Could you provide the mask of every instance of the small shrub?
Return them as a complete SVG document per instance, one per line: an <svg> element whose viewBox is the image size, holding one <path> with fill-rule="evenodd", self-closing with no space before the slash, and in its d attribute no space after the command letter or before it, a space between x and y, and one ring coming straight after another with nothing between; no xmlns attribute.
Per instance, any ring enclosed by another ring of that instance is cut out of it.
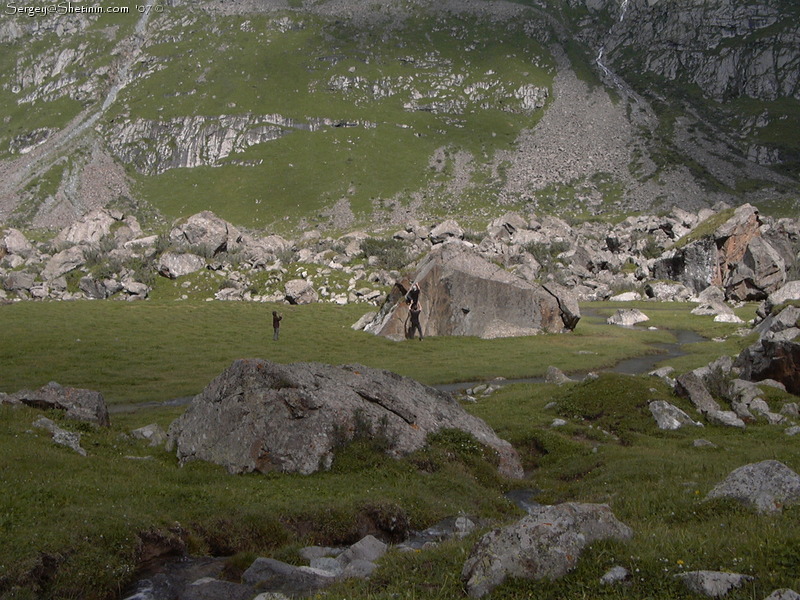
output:
<svg viewBox="0 0 800 600"><path fill-rule="evenodd" d="M362 241L361 246L362 251L365 258L377 257L377 266L384 269L391 270L401 269L406 263L408 258L406 249L402 241L393 239L384 240L372 238L367 238Z"/></svg>

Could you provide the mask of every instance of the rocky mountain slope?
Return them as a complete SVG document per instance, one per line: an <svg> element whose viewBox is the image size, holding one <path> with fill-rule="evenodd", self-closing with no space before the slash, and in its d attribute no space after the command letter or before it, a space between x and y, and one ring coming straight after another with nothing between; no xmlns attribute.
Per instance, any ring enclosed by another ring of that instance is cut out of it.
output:
<svg viewBox="0 0 800 600"><path fill-rule="evenodd" d="M118 208L153 226L208 209L240 227L277 230L387 225L421 217L466 216L481 226L509 209L579 215L682 208L695 211L723 200L732 205L755 201L766 212L796 215L798 190L799 7L785 0L762 0L742 3L634 0L551 0L535 2L427 1L372 3L360 0L236 0L220 4L195 0L149 0L145 5L100 3L71 14L38 1L7 4L0 25L0 99L5 113L0 125L0 221L19 228L60 228L99 207Z"/></svg>

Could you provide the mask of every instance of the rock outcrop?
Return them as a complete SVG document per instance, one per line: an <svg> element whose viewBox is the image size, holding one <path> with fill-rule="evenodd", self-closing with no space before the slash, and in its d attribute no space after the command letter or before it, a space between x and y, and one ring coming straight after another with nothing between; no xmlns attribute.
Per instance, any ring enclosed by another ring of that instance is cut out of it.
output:
<svg viewBox="0 0 800 600"><path fill-rule="evenodd" d="M413 277L422 290L420 300L422 312L420 319L425 336L448 335L475 336L486 338L532 335L543 332L560 333L573 329L579 318L577 303L571 302L568 297L558 297L546 287L526 281L487 261L467 245L455 242L441 245L433 250L420 264ZM397 283L373 321L364 327L365 331L394 339L404 339L409 328L409 307L403 300L411 282L406 280Z"/></svg>
<svg viewBox="0 0 800 600"><path fill-rule="evenodd" d="M429 434L445 428L462 429L497 453L500 472L507 476L520 477L522 470L516 451L481 420L466 413L452 396L390 372L354 365L339 367L314 363L279 364L257 359L236 361L196 396L184 414L171 424L169 432L170 443L182 463L198 459L224 465L230 473L282 471L308 474L331 466L336 448L359 435L382 438L390 455L400 457L423 447Z"/></svg>
<svg viewBox="0 0 800 600"><path fill-rule="evenodd" d="M800 476L784 464L775 460L768 460L757 463L743 466L730 473L727 478L712 489L706 499L719 498L733 498L762 513L779 512L784 507L794 505L800 502Z"/></svg>
<svg viewBox="0 0 800 600"><path fill-rule="evenodd" d="M101 426L108 426L110 422L107 406L101 393L96 391L62 386L55 382L51 382L35 391L24 390L11 394L11 399L35 408L47 410L62 410L67 418L94 423Z"/></svg>
<svg viewBox="0 0 800 600"><path fill-rule="evenodd" d="M741 378L753 381L771 379L782 383L789 392L800 395L800 337L800 308L790 305L777 314L771 314L755 328L761 335L758 341L741 352L735 363L741 370Z"/></svg>
<svg viewBox="0 0 800 600"><path fill-rule="evenodd" d="M596 541L606 539L628 540L634 534L629 527L617 520L607 505L565 503L559 505L534 507L528 510L530 514L514 524L489 532L477 543L463 567L462 574L469 596L475 598L484 596L510 576L531 579L555 579L564 575L575 567L583 549Z"/></svg>

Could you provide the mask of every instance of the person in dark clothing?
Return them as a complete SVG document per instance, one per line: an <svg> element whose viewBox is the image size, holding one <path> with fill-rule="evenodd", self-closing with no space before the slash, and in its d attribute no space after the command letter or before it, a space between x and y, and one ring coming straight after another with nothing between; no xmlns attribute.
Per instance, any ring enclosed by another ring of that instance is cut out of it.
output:
<svg viewBox="0 0 800 600"><path fill-rule="evenodd" d="M410 288L405 297L406 298L406 302L412 305L419 302L419 298L421 291L419 286L417 282L413 282Z"/></svg>
<svg viewBox="0 0 800 600"><path fill-rule="evenodd" d="M412 303L409 310L410 318L410 325L411 323L409 338L413 339L416 330L419 332L419 338L422 342L423 336L420 320L420 316L421 310L420 303L417 301Z"/></svg>
<svg viewBox="0 0 800 600"><path fill-rule="evenodd" d="M273 321L273 328L274 332L273 336L273 340L279 340L280 323L283 317L276 311L272 311Z"/></svg>

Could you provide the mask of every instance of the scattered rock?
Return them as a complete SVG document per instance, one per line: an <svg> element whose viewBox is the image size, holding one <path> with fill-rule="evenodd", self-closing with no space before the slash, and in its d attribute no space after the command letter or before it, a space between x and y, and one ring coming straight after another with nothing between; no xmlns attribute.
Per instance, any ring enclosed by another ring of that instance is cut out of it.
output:
<svg viewBox="0 0 800 600"><path fill-rule="evenodd" d="M206 262L204 258L195 254L186 253L164 252L159 261L158 268L159 274L170 279L176 279L203 269L205 268Z"/></svg>
<svg viewBox="0 0 800 600"><path fill-rule="evenodd" d="M731 472L725 480L713 488L706 499L724 497L733 498L745 504L754 508L759 512L778 512L785 506L797 504L800 500L800 476L784 464L774 460L768 460L743 466Z"/></svg>
<svg viewBox="0 0 800 600"><path fill-rule="evenodd" d="M299 305L317 302L319 298L318 294L307 280L303 279L293 279L285 283L285 295L287 303Z"/></svg>
<svg viewBox="0 0 800 600"><path fill-rule="evenodd" d="M82 456L87 456L86 452L80 445L81 436L80 433L67 431L61 428L53 421L45 417L41 417L34 422L33 426L39 428L49 431L52 437L53 441L57 444L65 446L75 451Z"/></svg>
<svg viewBox="0 0 800 600"><path fill-rule="evenodd" d="M132 436L136 439L148 440L151 447L162 446L167 443L167 434L159 424L151 424L146 426L136 429L131 432Z"/></svg>
<svg viewBox="0 0 800 600"><path fill-rule="evenodd" d="M702 427L702 424L693 420L684 411L665 401L658 400L649 403L649 408L656 422L659 429L666 430L676 430L686 426L697 426Z"/></svg>
<svg viewBox="0 0 800 600"><path fill-rule="evenodd" d="M679 376L676 380L676 392L681 396L689 399L698 411L705 415L713 413L719 412L720 406L713 398L706 388L701 378L697 376L693 371Z"/></svg>
<svg viewBox="0 0 800 600"><path fill-rule="evenodd" d="M644 313L637 309L618 309L614 314L605 321L609 324L630 327L641 322L649 321L649 318Z"/></svg>
<svg viewBox="0 0 800 600"><path fill-rule="evenodd" d="M12 395L14 399L24 404L38 409L49 410L55 409L65 411L66 418L95 423L101 426L109 426L110 422L107 407L102 394L92 390L64 387L55 382L51 382L35 391L22 390Z"/></svg>
<svg viewBox="0 0 800 600"><path fill-rule="evenodd" d="M753 580L751 576L733 573L710 571L704 571L694 571L678 574L677 578L681 579L688 589L692 592L714 598L724 596L732 590L740 587L746 583Z"/></svg>
<svg viewBox="0 0 800 600"><path fill-rule="evenodd" d="M601 584L608 585L623 582L629 578L630 572L625 568L621 566L615 566L603 575L600 580Z"/></svg>
<svg viewBox="0 0 800 600"><path fill-rule="evenodd" d="M634 535L631 529L616 519L607 505L565 503L560 505L534 507L530 508L530 514L516 523L486 534L474 547L462 570L462 576L470 597L481 597L489 593L509 576L519 577L528 579L559 578L574 568L584 547L598 540L605 539L628 540Z"/></svg>

